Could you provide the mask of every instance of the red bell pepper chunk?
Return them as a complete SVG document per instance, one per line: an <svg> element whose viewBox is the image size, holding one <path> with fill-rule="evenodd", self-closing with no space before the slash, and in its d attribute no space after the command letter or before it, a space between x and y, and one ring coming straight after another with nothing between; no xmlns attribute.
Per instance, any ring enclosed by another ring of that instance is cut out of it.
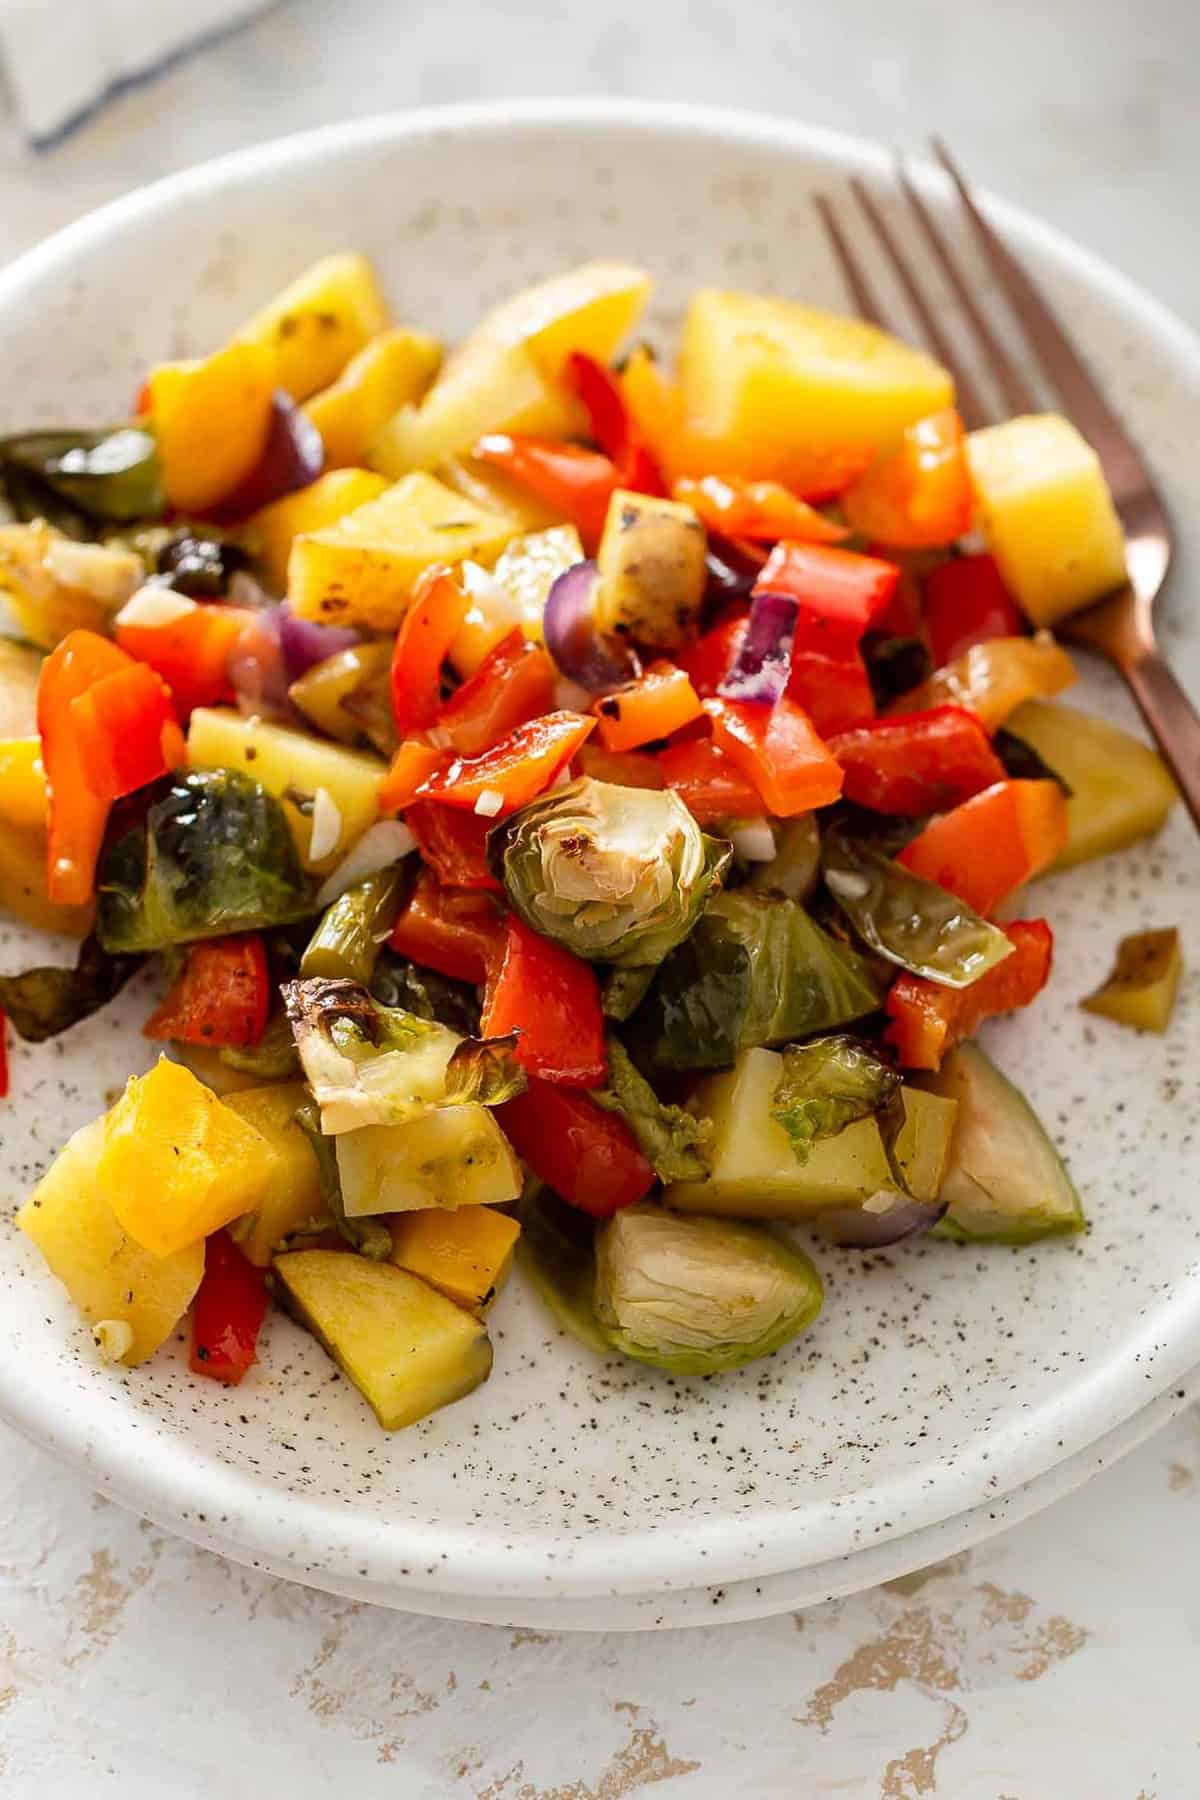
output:
<svg viewBox="0 0 1200 1800"><path fill-rule="evenodd" d="M592 709L598 720L598 736L606 750L623 751L666 738L703 715L700 699L685 670L664 660L650 666L641 677L619 688L595 702Z"/></svg>
<svg viewBox="0 0 1200 1800"><path fill-rule="evenodd" d="M666 487L656 460L635 429L620 380L611 371L589 355L578 351L570 353L563 372L579 396L588 414L592 437L617 468L620 487L652 495L665 495Z"/></svg>
<svg viewBox="0 0 1200 1800"><path fill-rule="evenodd" d="M1003 583L993 556L982 554L950 559L930 572L924 582L924 604L930 644L935 666L941 668L979 643L995 638L1021 635L1026 629L1024 617Z"/></svg>
<svg viewBox="0 0 1200 1800"><path fill-rule="evenodd" d="M1006 780L989 787L932 822L904 848L897 860L917 875L938 884L984 915L989 915L1002 900L1050 864L1067 843L1067 802L1056 782L1048 780Z"/></svg>
<svg viewBox="0 0 1200 1800"><path fill-rule="evenodd" d="M0 1099L7 1098L9 1091L10 1081L7 1042L7 1017L0 1009Z"/></svg>
<svg viewBox="0 0 1200 1800"><path fill-rule="evenodd" d="M229 703L236 698L229 671L230 659L243 632L257 621L253 610L212 603L193 602L188 611L162 625L130 623L116 625L116 641L127 654L156 671L169 687L180 715L186 717L195 707Z"/></svg>
<svg viewBox="0 0 1200 1800"><path fill-rule="evenodd" d="M786 693L789 698L806 712L820 735L826 738L874 718L876 709L869 676L860 652L856 648L845 654L831 655L794 644Z"/></svg>
<svg viewBox="0 0 1200 1800"><path fill-rule="evenodd" d="M421 869L410 898L397 917L389 941L392 948L413 961L455 980L481 986L503 951L505 940L504 916L488 896L476 891L458 890L442 886L430 869Z"/></svg>
<svg viewBox="0 0 1200 1800"><path fill-rule="evenodd" d="M256 1347L268 1304L266 1272L251 1263L223 1230L205 1241L205 1271L193 1304L190 1367L193 1373L205 1375L231 1385L237 1385L256 1360Z"/></svg>
<svg viewBox="0 0 1200 1800"><path fill-rule="evenodd" d="M923 712L877 719L831 737L827 744L845 772L844 795L850 801L885 814L919 816L948 810L1008 777L977 716L957 706L942 706Z"/></svg>
<svg viewBox="0 0 1200 1800"><path fill-rule="evenodd" d="M787 818L829 804L841 795L843 780L841 768L823 743L807 714L785 694L773 707L713 698L703 703L713 723L713 738L761 795L768 813Z"/></svg>
<svg viewBox="0 0 1200 1800"><path fill-rule="evenodd" d="M252 933L196 942L188 948L184 970L142 1030L147 1038L217 1046L252 1046L261 1040L271 1006L271 985L265 948L261 935Z"/></svg>
<svg viewBox="0 0 1200 1800"><path fill-rule="evenodd" d="M890 603L900 574L894 563L827 545L783 542L777 545L755 583L754 593L780 593L796 600L799 608L795 643L798 647L844 657L856 649L863 635Z"/></svg>
<svg viewBox="0 0 1200 1800"><path fill-rule="evenodd" d="M537 497L565 521L575 523L586 551L590 554L600 541L611 495L622 485L620 470L605 454L556 440L493 433L476 442L471 456L498 468Z"/></svg>
<svg viewBox="0 0 1200 1800"><path fill-rule="evenodd" d="M733 759L710 738L698 738L671 745L657 754L655 760L667 786L676 792L701 825L715 823L730 819L759 817L764 810L763 797Z"/></svg>
<svg viewBox="0 0 1200 1800"><path fill-rule="evenodd" d="M441 687L442 665L472 603L459 582L446 565L434 564L425 569L418 579L396 637L391 668L392 710L400 738L433 725L442 706Z"/></svg>
<svg viewBox="0 0 1200 1800"><path fill-rule="evenodd" d="M675 655L675 661L687 674L697 694L703 699L714 696L740 652L748 622L746 613L733 614L707 631L692 645L684 648Z"/></svg>
<svg viewBox="0 0 1200 1800"><path fill-rule="evenodd" d="M545 648L528 640L517 627L490 650L474 674L458 688L437 714L437 725L460 755L475 756L488 749L519 725L548 712L553 706L557 672Z"/></svg>
<svg viewBox="0 0 1200 1800"><path fill-rule="evenodd" d="M417 840L422 857L445 886L468 889L498 891L502 885L492 873L487 858L487 838L493 824L492 820L429 801L421 801L407 807L403 817Z"/></svg>
<svg viewBox="0 0 1200 1800"><path fill-rule="evenodd" d="M914 423L905 430L900 447L877 460L841 497L846 519L857 532L897 548L928 548L949 544L970 529L974 496L967 471L963 425L957 411L949 407Z"/></svg>
<svg viewBox="0 0 1200 1800"><path fill-rule="evenodd" d="M382 811L400 811L408 808L421 792L423 785L431 775L449 766L454 760L452 753L429 744L419 736L401 742L395 753L389 770L379 787L379 804Z"/></svg>
<svg viewBox="0 0 1200 1800"><path fill-rule="evenodd" d="M890 1022L883 1035L896 1049L900 1063L907 1068L938 1070L945 1054L956 1044L972 1036L984 1018L1027 1006L1043 988L1050 974L1054 938L1046 920L1012 922L1002 927L1014 946L1013 953L966 989L953 990L906 972L894 982L884 1005Z"/></svg>
<svg viewBox="0 0 1200 1800"><path fill-rule="evenodd" d="M92 785L112 800L130 794L185 762L186 748L171 696L162 678L146 664L133 662L103 677L70 702L71 727L76 736Z"/></svg>
<svg viewBox="0 0 1200 1800"><path fill-rule="evenodd" d="M517 1030L516 1058L530 1074L558 1085L581 1088L596 1087L604 1081L607 1064L604 1040L604 1022L598 982L592 967L558 944L534 932L517 917L509 915L503 958L491 968L480 1025L484 1036L501 1036Z"/></svg>
<svg viewBox="0 0 1200 1800"><path fill-rule="evenodd" d="M672 497L691 506L707 530L735 539L770 542L786 539L803 542L838 543L851 534L848 529L823 516L817 509L778 482L767 480L752 481L734 476L710 475L698 478L682 477L673 483Z"/></svg>
<svg viewBox="0 0 1200 1800"><path fill-rule="evenodd" d="M517 1152L536 1174L566 1201L595 1217L607 1217L644 1197L655 1181L654 1172L621 1116L601 1109L586 1093L533 1078L523 1094L495 1109L497 1118Z"/></svg>
<svg viewBox="0 0 1200 1800"><path fill-rule="evenodd" d="M93 783L82 744L72 726L71 703L99 679L129 666L129 658L109 641L87 630L71 631L46 658L41 667L37 696L37 721L48 792L48 858L47 889L50 900L62 904L84 904L91 898L95 866L111 802Z"/></svg>
<svg viewBox="0 0 1200 1800"><path fill-rule="evenodd" d="M483 816L494 817L513 810L537 796L554 781L592 731L597 720L561 710L519 726L491 749L474 758L456 758L449 766L430 775L419 788L419 796L471 811L482 798L488 804L499 802Z"/></svg>

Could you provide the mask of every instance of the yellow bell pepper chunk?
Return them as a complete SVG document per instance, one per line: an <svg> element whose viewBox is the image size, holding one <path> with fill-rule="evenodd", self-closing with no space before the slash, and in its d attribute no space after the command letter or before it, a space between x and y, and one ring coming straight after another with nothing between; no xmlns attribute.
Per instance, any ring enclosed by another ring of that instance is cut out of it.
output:
<svg viewBox="0 0 1200 1800"><path fill-rule="evenodd" d="M335 383L313 396L304 409L322 437L328 470L360 463L393 414L402 407L417 403L433 381L442 360L442 347L435 338L407 327L381 332L352 359Z"/></svg>
<svg viewBox="0 0 1200 1800"><path fill-rule="evenodd" d="M487 1310L510 1272L514 1248L520 1229L517 1221L487 1205L448 1211L438 1208L397 1215L390 1220L393 1242L392 1262L429 1283L457 1304L480 1317Z"/></svg>
<svg viewBox="0 0 1200 1800"><path fill-rule="evenodd" d="M295 1113L308 1097L308 1090L302 1081L247 1088L225 1095L224 1104L260 1133L276 1154L276 1166L269 1182L259 1197L255 1211L238 1222L231 1232L250 1261L260 1267L269 1266L274 1251L287 1235L324 1218L326 1213L316 1156L308 1138L295 1121Z"/></svg>
<svg viewBox="0 0 1200 1800"><path fill-rule="evenodd" d="M118 1359L130 1366L143 1362L166 1340L189 1306L204 1272L204 1247L202 1239L161 1257L140 1246L122 1227L100 1182L99 1167L104 1147L106 1120L100 1117L73 1135L15 1217L18 1227L36 1244L49 1266L93 1327L112 1321L128 1327L128 1341Z"/></svg>
<svg viewBox="0 0 1200 1800"><path fill-rule="evenodd" d="M160 364L152 370L149 381L150 411L157 437L167 499L181 512L202 512L226 498L252 470L265 448L277 375L272 351L255 342L229 345L203 361Z"/></svg>
<svg viewBox="0 0 1200 1800"><path fill-rule="evenodd" d="M47 823L47 795L40 741L37 737L0 740L0 820L18 829L32 831L45 830Z"/></svg>
<svg viewBox="0 0 1200 1800"><path fill-rule="evenodd" d="M390 485L386 477L363 468L336 468L324 474L308 486L282 497L253 515L249 523L258 540L262 562L268 585L280 593L286 592L289 559L294 539L301 533L321 531L378 496Z"/></svg>
<svg viewBox="0 0 1200 1800"><path fill-rule="evenodd" d="M126 1090L107 1117L96 1174L99 1189L128 1235L154 1255L167 1257L255 1209L277 1175L278 1155L261 1133L218 1098L186 1068L163 1057L147 1075L130 1078Z"/></svg>

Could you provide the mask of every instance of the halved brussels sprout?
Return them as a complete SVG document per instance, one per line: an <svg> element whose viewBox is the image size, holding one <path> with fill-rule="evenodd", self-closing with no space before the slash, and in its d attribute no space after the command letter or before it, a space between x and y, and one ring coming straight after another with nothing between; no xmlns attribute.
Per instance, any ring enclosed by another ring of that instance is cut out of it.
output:
<svg viewBox="0 0 1200 1800"><path fill-rule="evenodd" d="M656 965L690 933L711 893L718 887L731 855L730 846L703 833L687 808L672 791L629 788L584 777L539 798L512 815L492 837L502 857L503 879L510 901L531 928L560 942L580 957L625 968Z"/></svg>
<svg viewBox="0 0 1200 1800"><path fill-rule="evenodd" d="M304 1072L320 1110L321 1129L331 1135L372 1125L397 1124L447 1101L445 1071L461 1039L448 1028L397 1009L380 1006L364 986L346 979L309 978L288 983L281 989Z"/></svg>
<svg viewBox="0 0 1200 1800"><path fill-rule="evenodd" d="M603 1225L596 1237L596 1315L614 1347L634 1359L679 1375L702 1375L733 1369L776 1350L813 1322L824 1297L820 1277L809 1258L762 1227L706 1217L682 1217L654 1203L642 1203L623 1209Z"/></svg>

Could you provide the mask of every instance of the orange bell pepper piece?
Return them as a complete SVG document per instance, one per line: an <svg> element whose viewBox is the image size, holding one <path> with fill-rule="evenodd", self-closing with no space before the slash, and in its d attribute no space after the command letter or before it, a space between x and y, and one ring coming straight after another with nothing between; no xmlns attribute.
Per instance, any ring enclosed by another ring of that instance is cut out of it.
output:
<svg viewBox="0 0 1200 1800"><path fill-rule="evenodd" d="M481 816L494 817L523 805L549 787L593 730L597 720L561 710L525 723L479 757L459 758L429 776L422 784L418 796L473 811L481 799L487 809Z"/></svg>
<svg viewBox="0 0 1200 1800"><path fill-rule="evenodd" d="M966 464L963 424L956 410L949 407L914 423L905 430L900 447L876 461L841 497L846 519L857 532L897 548L927 548L949 544L970 529L973 507L973 495Z"/></svg>
<svg viewBox="0 0 1200 1800"><path fill-rule="evenodd" d="M380 784L379 803L381 811L400 811L410 806L420 793L425 782L434 773L447 767L453 760L452 753L429 744L416 736L401 743L395 753L388 773Z"/></svg>
<svg viewBox="0 0 1200 1800"><path fill-rule="evenodd" d="M664 660L650 666L642 676L596 701L591 709L598 719L598 736L605 749L612 751L631 750L656 740L669 738L673 733L703 716L702 704L685 670Z"/></svg>
<svg viewBox="0 0 1200 1800"><path fill-rule="evenodd" d="M257 619L252 609L191 601L187 611L164 625L116 624L116 642L130 656L154 670L168 685L180 715L185 717L196 707L230 703L237 697L229 676L229 659L242 632Z"/></svg>
<svg viewBox="0 0 1200 1800"><path fill-rule="evenodd" d="M498 468L552 509L564 522L575 523L586 551L591 554L600 541L611 496L621 484L620 470L608 455L557 440L490 433L475 444L471 454L476 459Z"/></svg>
<svg viewBox="0 0 1200 1800"><path fill-rule="evenodd" d="M437 713L437 725L460 755L473 756L485 751L518 726L549 711L553 706L557 672L547 650L527 639L517 627L489 651L478 668L456 691Z"/></svg>
<svg viewBox="0 0 1200 1800"><path fill-rule="evenodd" d="M421 869L409 900L397 917L389 941L392 948L414 962L456 980L482 986L495 960L504 952L505 932L503 915L489 898L481 893L455 890L442 886L430 869Z"/></svg>
<svg viewBox="0 0 1200 1800"><path fill-rule="evenodd" d="M1004 780L990 787L933 821L901 851L898 860L915 874L941 886L986 917L1007 896L1050 865L1065 846L1068 828L1066 802L1058 783L1048 780Z"/></svg>
<svg viewBox="0 0 1200 1800"><path fill-rule="evenodd" d="M668 785L662 770L653 756L637 752L609 752L592 742L587 742L578 753L576 760L579 773L617 785L660 790Z"/></svg>
<svg viewBox="0 0 1200 1800"><path fill-rule="evenodd" d="M252 1046L261 1040L270 1008L271 984L263 938L256 932L198 942L189 947L183 972L143 1028L143 1035L153 1040L172 1040L194 1044Z"/></svg>
<svg viewBox="0 0 1200 1800"><path fill-rule="evenodd" d="M745 480L735 476L708 475L700 477L682 476L673 483L672 497L691 506L708 530L729 537L774 542L782 539L837 544L850 535L849 530L830 519L778 482Z"/></svg>
<svg viewBox="0 0 1200 1800"><path fill-rule="evenodd" d="M401 739L433 724L441 708L441 668L471 606L470 598L447 566L435 563L422 571L396 637L391 668L392 710Z"/></svg>
<svg viewBox="0 0 1200 1800"><path fill-rule="evenodd" d="M976 714L989 732L994 732L1025 699L1052 697L1074 682L1077 673L1070 657L1046 631L1032 637L1020 636L994 638L975 644L912 691L899 697L888 710L894 713L910 713L945 704L959 705Z"/></svg>
<svg viewBox="0 0 1200 1800"><path fill-rule="evenodd" d="M780 817L793 816L831 803L842 794L843 772L817 733L808 715L785 694L773 707L713 698L703 703L712 721L714 739L760 793L768 812Z"/></svg>
<svg viewBox="0 0 1200 1800"><path fill-rule="evenodd" d="M675 791L701 825L732 819L759 817L764 809L762 796L733 759L709 737L687 740L667 747L656 756L655 761L666 786Z"/></svg>
<svg viewBox="0 0 1200 1800"><path fill-rule="evenodd" d="M160 676L146 664L134 662L103 677L70 702L70 719L93 787L113 801L138 789L186 761L186 747L168 688Z"/></svg>
<svg viewBox="0 0 1200 1800"><path fill-rule="evenodd" d="M966 989L953 990L907 972L901 974L893 984L884 1006L890 1022L883 1035L896 1049L900 1063L907 1068L936 1070L952 1046L974 1035L983 1019L1027 1006L1043 988L1050 974L1054 938L1046 920L1012 922L1002 927L1014 947L1013 953Z"/></svg>
<svg viewBox="0 0 1200 1800"><path fill-rule="evenodd" d="M603 1015L597 978L590 965L570 953L566 948L536 933L512 914L507 919L504 955L491 969L481 1017L481 1031L484 1036L500 1036L517 1030L516 1058L528 1072L554 1084L582 1088L601 1086L607 1069Z"/></svg>

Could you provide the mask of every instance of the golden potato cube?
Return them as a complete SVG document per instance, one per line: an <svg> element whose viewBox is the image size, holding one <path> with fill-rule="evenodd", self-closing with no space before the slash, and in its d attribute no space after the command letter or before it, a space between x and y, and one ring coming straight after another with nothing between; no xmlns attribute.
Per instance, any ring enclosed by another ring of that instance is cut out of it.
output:
<svg viewBox="0 0 1200 1800"><path fill-rule="evenodd" d="M533 285L497 305L486 314L469 341L487 340L502 345L525 345L548 378L557 379L569 354L577 350L607 363L639 318L653 289L651 279L643 270L626 264L599 260L583 263Z"/></svg>
<svg viewBox="0 0 1200 1800"><path fill-rule="evenodd" d="M248 321L237 334L236 341L263 347L271 354L272 384L283 388L296 400L303 400L334 382L357 352L389 325L388 311L369 260L357 253L340 253L318 260Z"/></svg>
<svg viewBox="0 0 1200 1800"><path fill-rule="evenodd" d="M164 1258L202 1239L256 1207L276 1176L277 1154L261 1133L226 1105L188 1069L163 1057L147 1075L129 1078L124 1094L107 1116L96 1172L98 1188L128 1235L153 1254Z"/></svg>
<svg viewBox="0 0 1200 1800"><path fill-rule="evenodd" d="M103 545L77 542L41 520L30 523L0 524L0 591L28 642L48 651L75 628L107 633L113 617L145 580L145 567L137 553ZM40 659L23 645L5 643L0 661L0 717L4 736L21 735L34 729L32 706Z"/></svg>
<svg viewBox="0 0 1200 1800"><path fill-rule="evenodd" d="M1053 868L1065 868L1123 848L1160 830L1178 798L1178 789L1160 756L1147 744L1108 721L1060 704L1029 698L1007 720L1011 731L1031 745L1072 790L1067 802L1068 839Z"/></svg>
<svg viewBox="0 0 1200 1800"><path fill-rule="evenodd" d="M254 514L249 522L252 532L257 536L263 568L268 584L280 594L286 591L289 559L294 538L302 532L320 531L383 493L389 484L385 476L363 468L338 468L330 470L306 487L286 495Z"/></svg>
<svg viewBox="0 0 1200 1800"><path fill-rule="evenodd" d="M269 1266L274 1250L287 1235L326 1218L326 1211L317 1159L309 1139L294 1120L297 1109L310 1097L305 1083L298 1081L246 1088L226 1094L223 1103L262 1135L275 1153L276 1164L269 1182L260 1194L254 1211L235 1223L232 1234L249 1260L260 1267Z"/></svg>
<svg viewBox="0 0 1200 1800"><path fill-rule="evenodd" d="M39 737L0 740L0 821L16 829L28 831L45 831L47 824L47 791Z"/></svg>
<svg viewBox="0 0 1200 1800"><path fill-rule="evenodd" d="M197 708L191 713L187 741L189 767L206 769L235 768L251 776L282 802L301 856L308 869L323 872L334 866L379 815L378 790L388 765L372 754L314 738L303 731L223 708ZM323 788L338 813L341 829L334 847L319 861L310 856L313 821L296 807L290 794L313 796Z"/></svg>
<svg viewBox="0 0 1200 1800"><path fill-rule="evenodd" d="M486 1312L511 1270L514 1247L521 1228L515 1219L486 1205L449 1211L438 1208L398 1215L390 1221L393 1241L393 1262L429 1283L456 1303L479 1316Z"/></svg>
<svg viewBox="0 0 1200 1800"><path fill-rule="evenodd" d="M549 592L556 578L584 557L578 531L572 524L512 538L493 567L494 583L473 589L473 604L451 646L450 659L463 677L474 674L488 653L517 626L533 642L543 641L543 613Z"/></svg>
<svg viewBox="0 0 1200 1800"><path fill-rule="evenodd" d="M378 631L393 631L402 619L419 574L433 562L456 564L468 559L492 563L512 532L508 521L486 513L426 473L407 475L377 498L321 531L301 535L294 543L289 564L288 595L297 615L325 623L350 624Z"/></svg>
<svg viewBox="0 0 1200 1800"><path fill-rule="evenodd" d="M493 1351L485 1328L478 1320L410 1273L390 1263L373 1262L352 1252L312 1250L283 1254L273 1264L293 1309L367 1400L384 1430L396 1430L473 1391L490 1373Z"/></svg>
<svg viewBox="0 0 1200 1800"><path fill-rule="evenodd" d="M47 889L47 848L45 831L31 831L11 826L4 820L0 825L0 908L36 929L82 938L90 928L93 916L93 906L65 906L50 902Z"/></svg>
<svg viewBox="0 0 1200 1800"><path fill-rule="evenodd" d="M348 364L335 383L313 396L304 409L322 436L326 468L332 469L360 463L392 416L401 408L418 402L433 381L442 359L442 347L436 338L409 328L394 328L371 340Z"/></svg>
<svg viewBox="0 0 1200 1800"><path fill-rule="evenodd" d="M1126 582L1125 540L1097 454L1069 421L1056 414L1026 415L968 434L965 450L983 531L1006 584L1034 625L1047 626Z"/></svg>
<svg viewBox="0 0 1200 1800"><path fill-rule="evenodd" d="M583 428L584 419L578 403L565 387L548 380L524 344L508 345L474 337L450 358L420 406L403 406L384 427L367 453L368 464L396 478L414 470L429 470L468 452L484 434L501 431L564 438Z"/></svg>
<svg viewBox="0 0 1200 1800"><path fill-rule="evenodd" d="M1179 931L1174 927L1141 932L1124 937L1119 944L1114 968L1102 986L1079 1003L1085 1011L1111 1018L1117 1022L1160 1034L1166 1031L1172 1014L1183 969Z"/></svg>
<svg viewBox="0 0 1200 1800"><path fill-rule="evenodd" d="M450 457L434 471L444 484L486 511L510 521L514 532L520 534L537 533L559 525L560 514L495 467L467 456Z"/></svg>
<svg viewBox="0 0 1200 1800"><path fill-rule="evenodd" d="M682 336L678 371L687 428L720 443L741 474L790 480L802 489L820 485L819 472L855 451L860 469L867 453L892 448L908 424L953 404L952 376L932 358L867 323L780 298L709 289L698 292L690 304ZM853 474L856 458L850 456L845 465Z"/></svg>
<svg viewBox="0 0 1200 1800"><path fill-rule="evenodd" d="M374 743L380 724L386 730L391 720L390 673L394 642L390 639L377 639L359 643L312 666L289 687L289 699L324 735L352 746L366 734ZM362 707L351 704L356 700L362 703Z"/></svg>
<svg viewBox="0 0 1200 1800"><path fill-rule="evenodd" d="M97 1171L105 1141L105 1119L101 1117L74 1133L16 1215L16 1224L37 1246L49 1266L93 1327L107 1321L125 1322L133 1336L118 1359L131 1366L143 1362L161 1346L189 1307L204 1272L204 1243L200 1239L161 1257L149 1252L124 1231L102 1189Z"/></svg>
<svg viewBox="0 0 1200 1800"><path fill-rule="evenodd" d="M165 493L172 506L182 513L202 512L226 498L254 468L266 445L276 378L272 353L256 342L229 345L203 361L166 363L155 366L148 379L150 412L158 444Z"/></svg>
<svg viewBox="0 0 1200 1800"><path fill-rule="evenodd" d="M612 495L596 560L601 578L595 604L596 627L603 633L620 635L650 646L670 649L685 643L698 619L706 586L706 534L694 510L687 504L618 489Z"/></svg>

